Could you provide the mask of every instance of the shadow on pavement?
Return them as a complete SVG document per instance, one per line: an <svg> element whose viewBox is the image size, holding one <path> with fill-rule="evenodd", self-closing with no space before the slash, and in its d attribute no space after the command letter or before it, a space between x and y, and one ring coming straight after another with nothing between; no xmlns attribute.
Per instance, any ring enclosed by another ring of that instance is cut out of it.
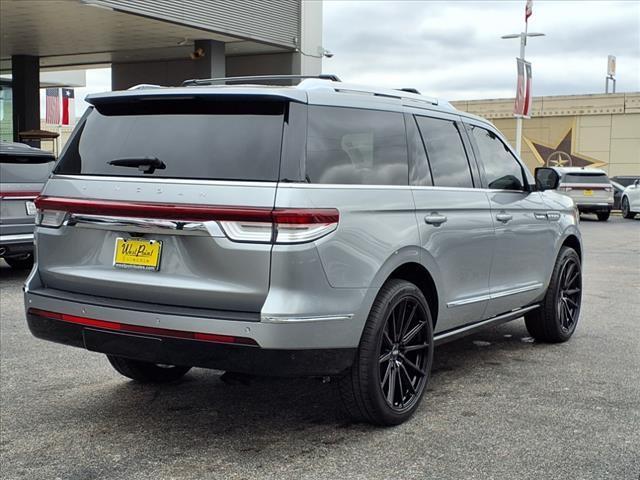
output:
<svg viewBox="0 0 640 480"><path fill-rule="evenodd" d="M216 438L216 442L228 442L232 449L260 451L265 438L275 434L291 435L311 429L325 427L363 431L374 428L367 425L352 424L343 412L335 381L325 385L318 379L284 379L261 377L252 379L249 385L228 385L220 380L219 372L194 368L181 382L162 386L139 385L124 378L100 384L100 394L71 405L65 403L63 412L50 413L62 423L67 416L84 418L123 433L144 434L149 440L170 436L179 444L191 438ZM445 389L442 384L454 377L461 380L487 374L487 369L499 369L504 362L518 361L518 357L528 355L535 345L528 342L522 321L498 327L436 348L433 374L425 400L416 415L429 415L429 398L457 393ZM242 445L235 445L240 435Z"/></svg>

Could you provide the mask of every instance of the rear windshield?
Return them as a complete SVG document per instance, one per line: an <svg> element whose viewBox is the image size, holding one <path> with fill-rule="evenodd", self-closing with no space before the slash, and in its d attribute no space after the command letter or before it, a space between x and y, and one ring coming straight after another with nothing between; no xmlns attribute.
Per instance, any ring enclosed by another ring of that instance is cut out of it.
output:
<svg viewBox="0 0 640 480"><path fill-rule="evenodd" d="M220 101L201 99L187 99L132 101L99 105L90 112L70 141L56 168L55 173L119 176L134 176L224 180L272 181L278 178L283 127L286 104L282 102L254 101ZM161 162L163 167L147 168L149 159ZM108 162L118 161L122 165L112 165Z"/></svg>
<svg viewBox="0 0 640 480"><path fill-rule="evenodd" d="M571 173L565 175L563 179L563 183L568 183L589 184L596 183L609 184L609 178L604 174L578 173Z"/></svg>
<svg viewBox="0 0 640 480"><path fill-rule="evenodd" d="M4 162L5 158L0 156L2 160L0 163L0 183L44 183L47 179L53 166L53 157L36 157L44 161L27 162L17 161ZM33 157L20 157L20 159L26 159L33 160Z"/></svg>

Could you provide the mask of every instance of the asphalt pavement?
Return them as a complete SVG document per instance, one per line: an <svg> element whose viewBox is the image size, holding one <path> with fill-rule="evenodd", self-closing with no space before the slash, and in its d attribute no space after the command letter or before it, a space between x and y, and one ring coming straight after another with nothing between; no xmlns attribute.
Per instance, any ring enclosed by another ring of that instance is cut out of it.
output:
<svg viewBox="0 0 640 480"><path fill-rule="evenodd" d="M585 242L584 283L585 293L580 322L572 341L558 345L537 344L530 339L521 319L439 347L435 352L434 369L427 395L413 419L393 429L350 423L341 411L334 384L311 379L255 379L248 385L228 385L220 380L220 372L194 369L179 383L160 387L136 385L115 372L101 355L36 339L29 334L24 318L21 289L25 275L0 264L0 478L5 479L266 479L597 479L640 479L640 218L632 221L613 216L606 224L585 217L581 225Z"/></svg>

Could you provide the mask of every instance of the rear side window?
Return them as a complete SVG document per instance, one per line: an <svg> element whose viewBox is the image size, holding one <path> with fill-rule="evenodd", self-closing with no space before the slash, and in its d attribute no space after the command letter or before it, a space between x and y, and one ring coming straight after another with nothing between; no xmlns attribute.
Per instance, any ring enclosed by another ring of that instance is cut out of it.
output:
<svg viewBox="0 0 640 480"><path fill-rule="evenodd" d="M333 184L408 185L408 172L407 149L403 114L399 113L337 107L309 106L308 113L308 133L306 167L307 180L312 183Z"/></svg>
<svg viewBox="0 0 640 480"><path fill-rule="evenodd" d="M426 148L434 185L448 187L464 187L473 188L473 181L468 160L459 130L453 121L428 117L416 116L418 126Z"/></svg>
<svg viewBox="0 0 640 480"><path fill-rule="evenodd" d="M478 149L482 165L484 166L487 187L491 189L522 190L524 186L522 168L503 142L498 138L494 132L474 125L469 125L469 129Z"/></svg>
<svg viewBox="0 0 640 480"><path fill-rule="evenodd" d="M569 173L564 175L561 183L588 184L608 184L610 183L608 178L605 174L591 173Z"/></svg>
<svg viewBox="0 0 640 480"><path fill-rule="evenodd" d="M99 105L88 115L62 156L55 173L62 174L75 174L185 178L223 180L276 181L278 177L283 127L286 105L282 102L240 101L217 101L212 98L153 100ZM136 160L157 159L165 166L146 173L135 165ZM108 164L119 159L121 164L131 160L128 166Z"/></svg>

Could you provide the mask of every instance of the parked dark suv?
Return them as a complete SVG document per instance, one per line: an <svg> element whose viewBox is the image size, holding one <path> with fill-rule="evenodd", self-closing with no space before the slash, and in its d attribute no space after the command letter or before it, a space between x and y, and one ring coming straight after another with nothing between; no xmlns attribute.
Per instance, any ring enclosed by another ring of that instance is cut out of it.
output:
<svg viewBox="0 0 640 480"><path fill-rule="evenodd" d="M346 408L355 418L386 425L404 422L417 408L430 375L434 346L487 326L523 317L530 333L539 341L562 342L572 337L580 313L582 251L577 212L571 199L555 192L559 175L552 169L538 169L536 182L492 124L437 100L405 91L363 87L328 79L306 78L295 86L264 86L256 79L201 81L179 88L140 89L88 96L91 107L79 123L38 200L37 265L26 283L25 302L29 328L38 337L106 354L116 371L138 381L162 382L180 379L193 365L249 374L331 376L337 380Z"/></svg>
<svg viewBox="0 0 640 480"><path fill-rule="evenodd" d="M2 142L0 144L0 255L11 267L22 269L31 267L33 260L33 233L36 211L34 200L41 190L53 167L54 157L51 153L19 143Z"/></svg>

